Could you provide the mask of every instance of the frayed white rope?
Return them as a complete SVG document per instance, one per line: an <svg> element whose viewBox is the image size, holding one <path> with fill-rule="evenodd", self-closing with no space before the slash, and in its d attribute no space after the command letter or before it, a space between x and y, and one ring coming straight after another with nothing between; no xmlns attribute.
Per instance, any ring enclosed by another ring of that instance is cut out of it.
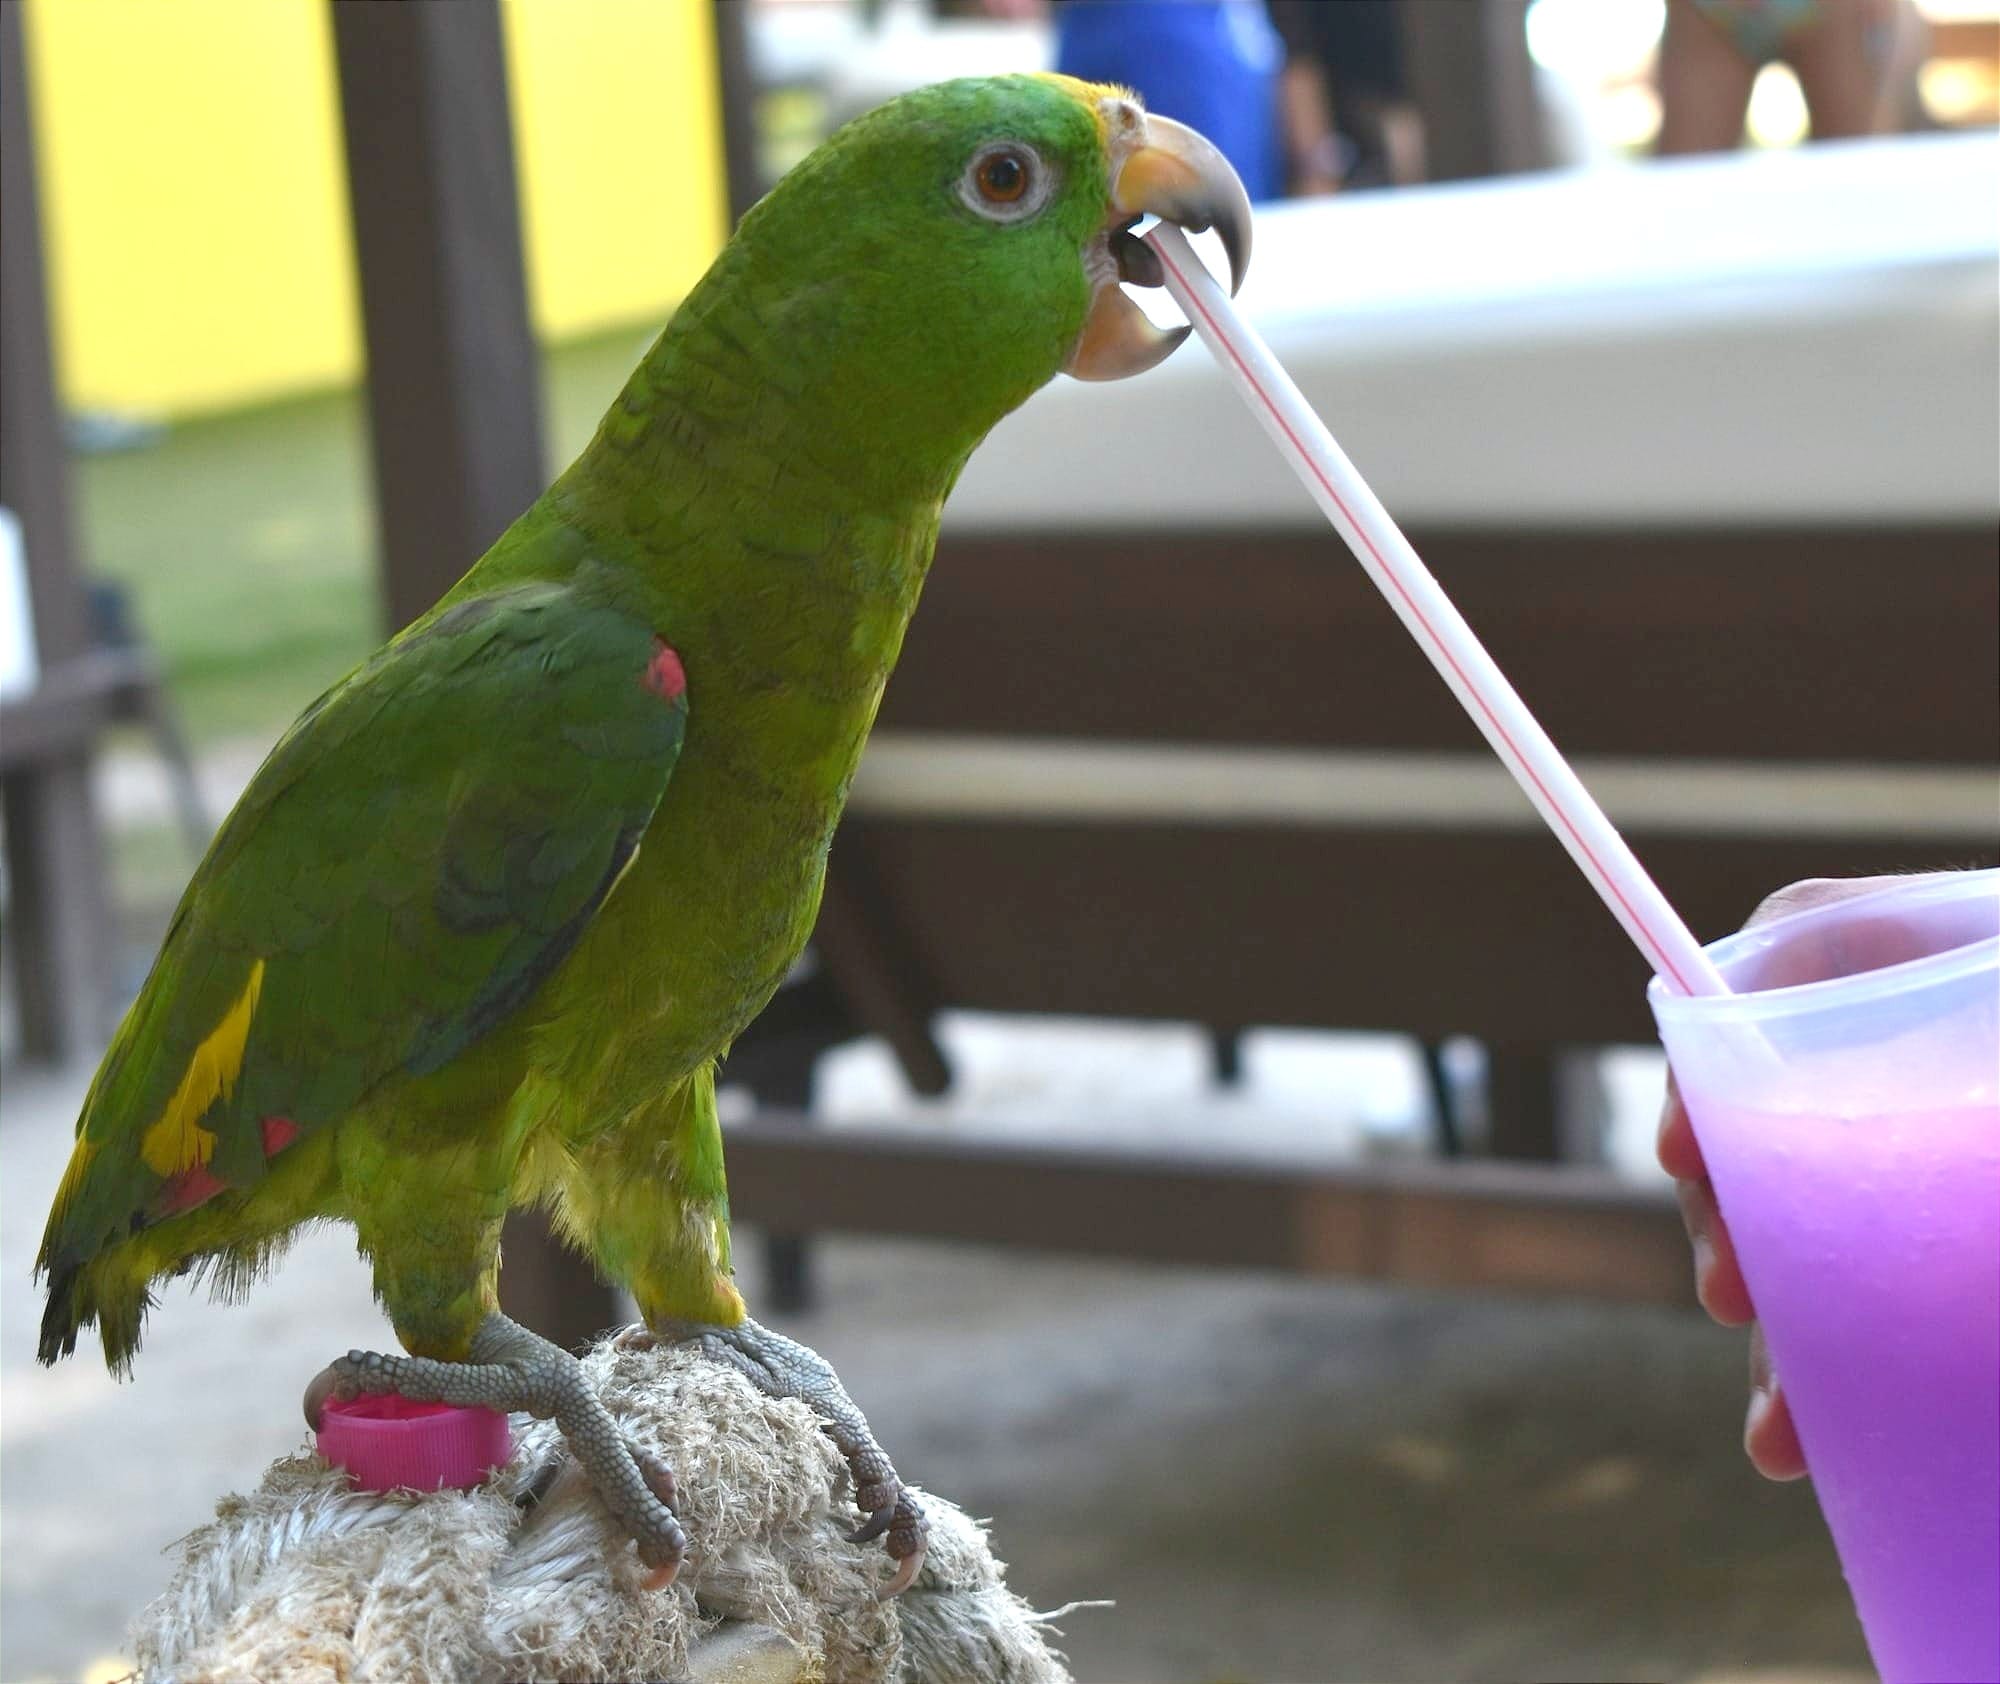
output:
<svg viewBox="0 0 2000 1684"><path fill-rule="evenodd" d="M309 1453L274 1463L257 1491L223 1499L213 1522L182 1539L174 1582L142 1615L133 1634L144 1684L476 1684L701 1677L706 1655L742 1654L743 1626L776 1633L751 1676L845 1684L1058 1684L1069 1675L1044 1635L1049 1623L1008 1590L982 1527L944 1500L925 1494L932 1544L918 1584L891 1604L874 1599L889 1566L879 1547L849 1544L842 1534L856 1522L846 1468L803 1404L764 1397L734 1372L685 1350L620 1351L607 1342L586 1358L586 1371L629 1437L673 1466L692 1552L673 1588L645 1593L636 1556L573 1463L552 1425L517 1417L514 1459L475 1492L361 1494Z"/></svg>

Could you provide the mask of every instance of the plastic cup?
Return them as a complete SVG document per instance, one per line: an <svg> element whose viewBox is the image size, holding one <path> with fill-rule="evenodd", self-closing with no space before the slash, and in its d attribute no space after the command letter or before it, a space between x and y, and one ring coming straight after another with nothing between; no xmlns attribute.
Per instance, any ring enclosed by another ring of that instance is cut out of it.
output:
<svg viewBox="0 0 2000 1684"><path fill-rule="evenodd" d="M1648 995L1798 1428L1803 1450L1877 1666L1890 1684L2000 1679L2000 870L1926 876L1774 921L1708 947L1731 995L1678 997L1655 982Z"/></svg>

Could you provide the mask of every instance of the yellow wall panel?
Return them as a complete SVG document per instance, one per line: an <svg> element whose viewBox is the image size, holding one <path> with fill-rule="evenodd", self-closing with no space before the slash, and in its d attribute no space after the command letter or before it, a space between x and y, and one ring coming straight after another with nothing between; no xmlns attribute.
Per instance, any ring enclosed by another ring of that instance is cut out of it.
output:
<svg viewBox="0 0 2000 1684"><path fill-rule="evenodd" d="M25 14L60 376L71 404L179 412L213 408L353 378L361 363L328 17L316 0L33 0Z"/></svg>
<svg viewBox="0 0 2000 1684"><path fill-rule="evenodd" d="M330 24L323 0L28 0L26 22L60 377L69 404L184 415L355 379L361 352ZM722 240L726 211L707 0L504 0L531 300L538 329L551 338L661 319L701 272Z"/></svg>
<svg viewBox="0 0 2000 1684"><path fill-rule="evenodd" d="M701 275L725 236L726 201L709 0L505 0L504 11L529 265L530 297L539 331L552 339L663 317Z"/></svg>

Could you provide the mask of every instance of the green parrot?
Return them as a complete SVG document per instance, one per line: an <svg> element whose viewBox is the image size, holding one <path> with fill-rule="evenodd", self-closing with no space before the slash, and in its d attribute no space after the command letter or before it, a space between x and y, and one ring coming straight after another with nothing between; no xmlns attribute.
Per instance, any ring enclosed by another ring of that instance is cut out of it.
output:
<svg viewBox="0 0 2000 1684"><path fill-rule="evenodd" d="M573 1358L498 1310L499 1233L509 1209L539 1203L608 1280L630 1289L651 1339L688 1340L817 1411L854 1473L861 1537L885 1537L899 1591L922 1563L924 1518L827 1364L748 1318L732 1277L715 1065L783 978L812 932L831 835L931 560L945 496L983 435L1057 373L1113 379L1153 366L1186 334L1155 329L1118 283L1158 284L1157 261L1130 229L1146 213L1221 233L1235 278L1248 261L1249 203L1216 149L1120 89L1042 75L941 83L900 98L840 129L754 208L641 363L582 454L429 612L307 708L266 760L199 867L89 1090L36 1263L48 1286L38 1356L52 1363L94 1322L111 1370L128 1371L157 1279L193 1271L227 1295L247 1288L303 1223L348 1220L405 1356L350 1351L308 1389L309 1420L328 1396L374 1392L551 1417L660 1585L685 1553L668 1470L630 1449Z"/></svg>

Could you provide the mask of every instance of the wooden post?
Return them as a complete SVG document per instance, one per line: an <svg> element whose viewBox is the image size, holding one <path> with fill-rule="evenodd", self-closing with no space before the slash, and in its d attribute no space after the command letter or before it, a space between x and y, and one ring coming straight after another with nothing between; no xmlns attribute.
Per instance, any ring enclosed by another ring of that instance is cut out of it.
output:
<svg viewBox="0 0 2000 1684"><path fill-rule="evenodd" d="M1561 1157L1560 1088L1553 1049L1488 1046L1485 1090L1488 1150L1494 1157L1551 1162Z"/></svg>
<svg viewBox="0 0 2000 1684"><path fill-rule="evenodd" d="M750 67L747 34L749 0L714 0L714 28L720 112L730 220L733 227L765 191L757 144L755 100L756 91Z"/></svg>
<svg viewBox="0 0 2000 1684"><path fill-rule="evenodd" d="M496 0L402 5L331 2L369 370L369 400L385 601L392 627L423 613L535 498L546 483L537 351L529 321L501 20ZM504 1234L503 1306L538 1333L572 1349L624 1318L619 1298L552 1236L539 1212L516 1212Z"/></svg>
<svg viewBox="0 0 2000 1684"><path fill-rule="evenodd" d="M827 868L814 941L822 959L857 1019L887 1040L913 1090L927 1097L941 1096L952 1080L948 1063L933 1034L932 1021L941 1004L907 943L898 939L885 898L874 891L858 861L835 856Z"/></svg>
<svg viewBox="0 0 2000 1684"><path fill-rule="evenodd" d="M501 20L496 0L456 0L452 5L343 4L332 2L351 201L369 368L369 402L385 593L391 625L401 626L428 608L534 499L546 482L537 354L529 321Z"/></svg>
<svg viewBox="0 0 2000 1684"><path fill-rule="evenodd" d="M1412 92L1423 117L1428 178L1440 181L1546 168L1548 158L1525 27L1528 0L1406 0L1401 11Z"/></svg>
<svg viewBox="0 0 2000 1684"><path fill-rule="evenodd" d="M78 569L62 423L54 386L21 9L10 3L0 8L0 498L20 519L28 568L37 655L44 675L59 678L65 665L83 660L93 644L88 601ZM60 732L7 773L3 792L11 889L7 943L16 967L23 1049L29 1057L55 1061L93 1050L103 1034L110 927L102 848L89 780L93 732L79 721L80 729Z"/></svg>

